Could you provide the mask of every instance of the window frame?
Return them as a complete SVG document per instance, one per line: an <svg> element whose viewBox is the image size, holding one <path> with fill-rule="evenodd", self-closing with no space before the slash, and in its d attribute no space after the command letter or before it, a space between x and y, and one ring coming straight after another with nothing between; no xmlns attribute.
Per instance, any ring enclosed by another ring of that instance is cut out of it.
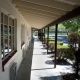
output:
<svg viewBox="0 0 80 80"><path fill-rule="evenodd" d="M17 42L16 34L17 33L15 28L16 28L17 22L16 22L17 20L9 15L3 12L2 11L0 12L0 18L1 18L0 25L1 27L0 27L0 37L2 38L0 39L0 44L2 44L2 45L0 45L0 55L1 55L1 58L2 58L2 54L4 56L2 60L2 69L4 71L4 68L7 62L8 63L10 59L11 60L12 57L15 55L16 52L17 52L17 45L16 42ZM5 56L5 51L4 51L5 50L5 40L6 39L5 36L7 36L8 39L7 40L8 40L7 42L7 46L8 48L7 48L8 51L7 51L7 56ZM11 47L13 45L12 49L13 48L12 51L10 52L10 49L9 46L10 46L9 40L10 40L9 38L11 36L12 39L11 40L13 40L11 41ZM7 32L9 34L5 35L4 30L5 30L4 27L7 26L8 29ZM9 27L11 26L11 35L10 35L10 33L9 33ZM10 19L9 18L11 18L12 20L11 22L13 22L13 23L11 23L11 25L10 25ZM2 53L2 45L3 45L3 53ZM9 19L4 18L4 15ZM3 41L1 41L3 37ZM4 21L4 19L6 20ZM14 29L13 31L12 29ZM2 32L1 30L3 30ZM7 20L7 21L6 21ZM2 42L2 43L1 42Z"/></svg>

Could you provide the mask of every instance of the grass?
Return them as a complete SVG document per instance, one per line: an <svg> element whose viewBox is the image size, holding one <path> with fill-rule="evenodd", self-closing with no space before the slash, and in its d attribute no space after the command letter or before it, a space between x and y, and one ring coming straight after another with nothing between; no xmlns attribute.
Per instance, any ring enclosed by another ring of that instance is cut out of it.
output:
<svg viewBox="0 0 80 80"><path fill-rule="evenodd" d="M55 41L55 39L49 38L49 41Z"/></svg>
<svg viewBox="0 0 80 80"><path fill-rule="evenodd" d="M59 45L63 45L63 42L57 41L58 46ZM56 42L54 41L49 41L50 44L54 44Z"/></svg>
<svg viewBox="0 0 80 80"><path fill-rule="evenodd" d="M58 49L69 49L71 47L68 46L58 45Z"/></svg>

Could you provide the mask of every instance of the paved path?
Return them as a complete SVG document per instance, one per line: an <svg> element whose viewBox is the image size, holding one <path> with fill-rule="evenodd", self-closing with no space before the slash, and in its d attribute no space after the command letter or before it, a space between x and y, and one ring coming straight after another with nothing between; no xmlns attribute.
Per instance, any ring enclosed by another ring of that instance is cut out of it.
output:
<svg viewBox="0 0 80 80"><path fill-rule="evenodd" d="M64 74L68 73L72 73L73 72L73 68L69 65L57 65L56 69L55 67L54 69L54 64L51 57L52 55L51 54L47 55L47 50L43 48L43 46L41 42L39 41L36 40L38 39L35 39L34 44L33 58L32 61L31 76L30 80L63 80L63 78L62 78L60 73L64 73L62 74L66 73Z"/></svg>
<svg viewBox="0 0 80 80"><path fill-rule="evenodd" d="M23 60L20 66L18 73L17 80L63 80L60 73L62 72L65 73L72 72L72 67L68 65L57 65L56 69L55 67L54 69L54 63L53 63L51 58L49 57L52 55L47 55L47 50L43 48L42 43L37 39L36 38L34 42L34 46L33 47L33 43L31 43L27 51L26 55Z"/></svg>
<svg viewBox="0 0 80 80"><path fill-rule="evenodd" d="M29 80L63 80L61 76L60 75L60 71L59 73L58 66L55 70L54 67L54 63L53 63L51 58L49 57L52 55L47 55L46 51L47 53L47 50L43 48L42 43L40 41L36 41L34 42L34 46L33 57L32 62L31 75L31 79Z"/></svg>

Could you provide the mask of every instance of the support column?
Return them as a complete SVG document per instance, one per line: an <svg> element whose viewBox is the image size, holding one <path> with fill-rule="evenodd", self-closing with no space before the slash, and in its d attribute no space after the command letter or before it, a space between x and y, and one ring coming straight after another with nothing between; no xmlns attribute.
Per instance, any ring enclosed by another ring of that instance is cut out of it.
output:
<svg viewBox="0 0 80 80"><path fill-rule="evenodd" d="M41 41L44 41L42 40L43 38L43 34L42 36L43 32L41 28Z"/></svg>
<svg viewBox="0 0 80 80"><path fill-rule="evenodd" d="M49 26L47 29L47 54L48 54L49 42Z"/></svg>
<svg viewBox="0 0 80 80"><path fill-rule="evenodd" d="M54 68L56 68L56 60L57 48L57 38L58 28L58 24L56 24L55 31L55 52L54 63Z"/></svg>
<svg viewBox="0 0 80 80"><path fill-rule="evenodd" d="M44 45L45 43L45 27L44 29Z"/></svg>
<svg viewBox="0 0 80 80"><path fill-rule="evenodd" d="M42 31L42 45L44 40L43 39L44 36L43 33L43 28Z"/></svg>
<svg viewBox="0 0 80 80"><path fill-rule="evenodd" d="M41 31L40 29L40 42L41 40L41 35L42 37Z"/></svg>
<svg viewBox="0 0 80 80"><path fill-rule="evenodd" d="M41 39L41 30L38 30L38 37L40 41Z"/></svg>
<svg viewBox="0 0 80 80"><path fill-rule="evenodd" d="M38 31L38 38L40 38L39 29Z"/></svg>
<svg viewBox="0 0 80 80"><path fill-rule="evenodd" d="M31 28L31 39L33 42L33 28Z"/></svg>

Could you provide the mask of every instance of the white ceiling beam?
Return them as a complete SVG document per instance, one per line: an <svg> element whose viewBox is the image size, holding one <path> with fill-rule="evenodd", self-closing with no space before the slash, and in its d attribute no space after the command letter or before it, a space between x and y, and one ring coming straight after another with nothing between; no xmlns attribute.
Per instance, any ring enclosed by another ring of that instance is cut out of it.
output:
<svg viewBox="0 0 80 80"><path fill-rule="evenodd" d="M23 15L24 18L25 16L25 18L28 22L31 21L35 23L39 22L42 23L47 23L45 24L52 22L53 20L44 19L32 16L28 17L30 16Z"/></svg>
<svg viewBox="0 0 80 80"><path fill-rule="evenodd" d="M35 23L37 22L28 21L28 22L30 25L31 26L35 28L35 27L40 29L41 28L45 26L46 24L46 23L41 23L39 22ZM47 23L47 25L48 24L50 23Z"/></svg>
<svg viewBox="0 0 80 80"><path fill-rule="evenodd" d="M32 12L27 12L19 10L20 12L21 13L27 15L31 15L35 16L33 15L44 17L42 18L47 18L51 19L56 18L54 19L61 17L59 16L53 16L55 15L51 16L43 14L40 14Z"/></svg>
<svg viewBox="0 0 80 80"><path fill-rule="evenodd" d="M63 10L70 11L73 9L73 6L65 3L60 2L53 0L48 0L50 1L46 0L21 0L23 1L35 4L46 6L54 8Z"/></svg>
<svg viewBox="0 0 80 80"><path fill-rule="evenodd" d="M76 5L80 5L80 0L57 0L55 1L59 1L72 4Z"/></svg>
<svg viewBox="0 0 80 80"><path fill-rule="evenodd" d="M37 22L27 21L30 23L34 24L43 25L40 27L44 27L42 26L50 23L45 23Z"/></svg>
<svg viewBox="0 0 80 80"><path fill-rule="evenodd" d="M27 20L30 19L31 20L35 19L36 20L42 21L45 22L43 21L47 22L52 21L52 20L39 17L33 16L23 15Z"/></svg>
<svg viewBox="0 0 80 80"><path fill-rule="evenodd" d="M25 17L26 20L31 22L38 23L36 22L41 23L47 23L45 24L52 22L51 20L39 20L38 18L38 20L34 18L29 18Z"/></svg>
<svg viewBox="0 0 80 80"><path fill-rule="evenodd" d="M26 10L18 8L20 9L17 9L21 12L29 13L38 14L51 17L60 17L62 15L58 15L53 13L49 13L42 11L33 10L29 11L31 10Z"/></svg>
<svg viewBox="0 0 80 80"><path fill-rule="evenodd" d="M45 24L44 24L36 23L38 24L34 23L36 24L29 22L28 22L30 25L31 26L34 28L40 29L44 27L45 26L47 25ZM48 24L49 24L49 23L48 22Z"/></svg>
<svg viewBox="0 0 80 80"><path fill-rule="evenodd" d="M54 20L45 19L32 16L29 17L28 15L23 15L23 18L24 16L26 20L29 21L36 22L45 23L52 22Z"/></svg>
<svg viewBox="0 0 80 80"><path fill-rule="evenodd" d="M52 18L39 15L32 14L26 13L26 15L23 11L22 14L23 15L24 15L28 17L37 17L38 19L42 18L40 19L44 19L53 20L58 18Z"/></svg>
<svg viewBox="0 0 80 80"><path fill-rule="evenodd" d="M65 11L63 10L58 9L49 7L44 6L36 4L25 2L26 1L13 0L13 3L19 6L27 7L29 9L36 9L42 11L48 12L51 13L60 14L61 15L66 13L66 9Z"/></svg>
<svg viewBox="0 0 80 80"><path fill-rule="evenodd" d="M48 14L49 13L56 15L64 15L66 13L68 12L62 11L57 11L59 10L55 11L50 9L44 9L46 10L42 9L37 8L39 9L37 9L33 7L33 8L21 6L20 5L16 5L16 8L26 10L36 12L34 11L41 13L42 12L43 14L43 12Z"/></svg>
<svg viewBox="0 0 80 80"><path fill-rule="evenodd" d="M39 29L45 26L47 25L45 24L48 24L52 22L52 20L45 20L41 19L43 20L37 19L37 17L33 18L35 17L30 17L30 18L26 16L25 17L26 21L34 28L38 28Z"/></svg>
<svg viewBox="0 0 80 80"><path fill-rule="evenodd" d="M28 18L26 15L25 18L28 22L30 21L36 23L38 22L43 23L47 23L45 24L52 22L52 20L45 20L41 19L39 20L36 18L33 19L33 17Z"/></svg>

